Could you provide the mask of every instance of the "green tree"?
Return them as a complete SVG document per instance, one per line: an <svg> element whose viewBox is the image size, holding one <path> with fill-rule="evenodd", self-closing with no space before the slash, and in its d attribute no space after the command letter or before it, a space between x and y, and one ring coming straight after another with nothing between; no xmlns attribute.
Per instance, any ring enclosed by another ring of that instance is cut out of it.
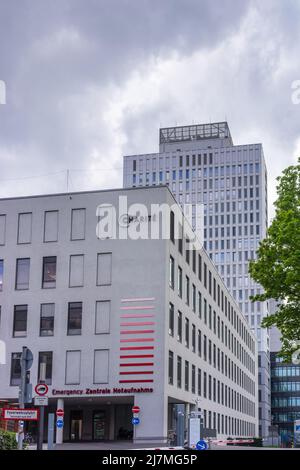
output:
<svg viewBox="0 0 300 470"><path fill-rule="evenodd" d="M256 260L252 260L249 265L249 271L252 278L263 287L264 293L251 297L251 301L264 301L270 299L277 301L277 311L264 319L261 325L265 328L275 326L280 330L282 337L282 348L280 354L286 361L291 361L292 352L300 349L300 158L298 164L285 169L281 176L277 178L278 183L277 190L278 197L275 203L275 216L267 232L267 236L259 245Z"/></svg>

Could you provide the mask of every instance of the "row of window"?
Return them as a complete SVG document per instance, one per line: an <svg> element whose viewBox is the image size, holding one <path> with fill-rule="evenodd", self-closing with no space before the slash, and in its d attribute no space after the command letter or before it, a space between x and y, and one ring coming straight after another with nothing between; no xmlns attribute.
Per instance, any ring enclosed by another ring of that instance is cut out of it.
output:
<svg viewBox="0 0 300 470"><path fill-rule="evenodd" d="M202 334L200 329L197 330L195 324L190 325L190 319L184 316L184 326L183 323L183 316L182 312L178 310L177 315L177 338L178 342L182 343L183 335L183 327L184 329L184 343L186 348L190 348L190 333L191 335L191 343L192 351L196 354L196 333L197 335L197 352L199 357L203 357L206 362L208 356L208 361L220 370L220 366L224 371L223 362L224 353L213 344L211 340L207 341L207 336ZM210 329L214 332L222 342L252 374L255 374L255 362L234 336L230 330L218 316L214 310L213 315L210 305L208 315L206 302L204 299L204 324L208 325ZM169 305L169 335L175 338L175 313L174 306L171 302ZM227 376L227 356L225 353L225 370ZM198 300L201 302L201 293ZM199 315L200 319L203 317ZM222 360L219 359L221 355Z"/></svg>
<svg viewBox="0 0 300 470"><path fill-rule="evenodd" d="M16 233L17 240L17 244L27 244L32 242L33 226L34 221L32 212L18 213L17 234ZM70 241L76 241L85 239L86 223L86 209L82 208L72 209L71 214ZM59 210L44 211L44 222L43 241L44 243L51 242L58 242ZM4 245L6 242L6 214L0 214L0 245Z"/></svg>
<svg viewBox="0 0 300 470"><path fill-rule="evenodd" d="M292 381L284 381L282 382L272 381L272 391L275 392L293 392L300 391L300 382Z"/></svg>
<svg viewBox="0 0 300 470"><path fill-rule="evenodd" d="M284 398L278 397L273 397L272 400L272 408L277 408L296 407L300 407L300 396L298 397L288 397Z"/></svg>
<svg viewBox="0 0 300 470"><path fill-rule="evenodd" d="M99 253L97 256L96 286L111 285L112 253ZM82 287L84 284L84 255L71 255L69 259L69 287ZM57 261L57 257L53 256L49 257L43 257L42 266L41 287L44 289L56 287ZM15 289L18 290L28 290L30 281L30 258L21 258L16 260ZM4 260L0 260L0 291L3 290L4 264Z"/></svg>
<svg viewBox="0 0 300 470"><path fill-rule="evenodd" d="M192 268L193 272L198 274L198 279L202 282L208 293L225 314L226 317L241 338L252 352L254 353L255 344L246 327L243 323L233 307L230 303L223 291L205 262L202 262L202 258L200 254L196 255L196 250L186 249L185 260L188 264L192 263ZM189 306L191 302L193 312L196 312L198 302L198 315L201 320L202 314L202 307L201 292L197 292L195 284L191 283L190 278L187 274L183 280L183 268L178 263L177 270L177 281L176 279L178 297L183 298L184 295L186 305ZM169 262L169 286L175 291L175 259L170 255ZM203 298L204 322L207 323L207 311L211 312L211 306L207 306L207 300ZM172 229L171 231L171 241L172 239ZM183 290L183 282L184 284L184 293ZM184 242L181 239L181 244ZM182 247L178 250L182 250ZM214 316L216 315L214 311Z"/></svg>
<svg viewBox="0 0 300 470"><path fill-rule="evenodd" d="M241 394L205 372L203 372L193 364L191 365L188 360L183 361L181 356L177 356L176 368L177 388L184 388L185 391L190 391L193 393L233 409L233 410L255 417L255 402L253 402ZM168 376L170 385L174 385L174 353L169 350L169 359Z"/></svg>
<svg viewBox="0 0 300 470"><path fill-rule="evenodd" d="M273 421L275 423L292 423L294 426L294 421L300 419L300 411L293 411L295 412L280 413L276 412L272 413Z"/></svg>
<svg viewBox="0 0 300 470"><path fill-rule="evenodd" d="M100 301L96 301L95 310L95 318L94 323L95 327L94 334L104 334L110 332L110 300L102 300ZM67 335L82 335L83 302L69 302L67 308L68 315L67 318ZM54 336L55 311L55 303L44 303L40 305L40 321L39 336ZM27 337L28 312L28 305L14 305L13 329L12 336L15 337ZM92 318L89 314L89 320Z"/></svg>
<svg viewBox="0 0 300 470"><path fill-rule="evenodd" d="M185 161L182 155L179 155L178 164L177 161L177 157L173 155L172 160L173 168L176 168L179 163L179 175L182 179L183 170L181 168L185 165L186 178L189 178L190 173L193 175L207 176L211 177L215 176L216 177L228 175L252 175L260 172L260 166L259 162L254 163L234 164L223 166L213 166L213 154L209 152L209 157L205 152L203 156L195 154L191 156L186 154ZM145 160L140 158L139 163L139 168L137 168L137 160L133 159L132 162L132 169L133 173L144 170L143 164ZM146 171L150 171L150 159L146 159ZM165 162L166 171L169 172L169 161L167 156ZM156 159L152 158L152 170L156 170ZM159 169L163 170L163 158L159 158ZM172 175L173 179L176 179L176 172L174 178L174 173L177 169L172 169ZM198 166L198 169L195 168L189 169L190 166L194 167Z"/></svg>
<svg viewBox="0 0 300 470"><path fill-rule="evenodd" d="M227 436L251 436L251 437L255 435L255 426L253 423L243 420L229 416L214 412L203 409L203 422L204 428L213 429L217 430L217 434L224 434Z"/></svg>
<svg viewBox="0 0 300 470"><path fill-rule="evenodd" d="M300 376L300 367L296 366L288 366L286 367L275 367L271 369L271 376L274 377L291 377Z"/></svg>
<svg viewBox="0 0 300 470"><path fill-rule="evenodd" d="M66 351L65 362L65 385L78 385L81 381L81 366L82 352L79 350L71 350ZM109 350L105 349L94 350L93 371L93 384L103 384L109 382L109 372L108 368L109 360ZM50 385L52 384L53 370L53 351L43 351L38 353L38 366L37 370L38 380L40 379L41 364L46 364L45 371L46 369L45 380L46 384ZM20 385L21 381L21 366L20 362L21 354L20 352L13 352L11 358L11 366L10 385L15 386ZM61 358L58 358L60 370L62 369Z"/></svg>

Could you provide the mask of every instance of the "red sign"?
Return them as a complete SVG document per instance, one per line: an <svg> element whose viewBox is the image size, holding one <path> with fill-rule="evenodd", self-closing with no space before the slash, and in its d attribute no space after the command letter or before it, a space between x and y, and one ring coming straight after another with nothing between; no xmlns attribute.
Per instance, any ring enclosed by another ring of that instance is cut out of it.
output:
<svg viewBox="0 0 300 470"><path fill-rule="evenodd" d="M3 411L3 419L6 420L23 420L21 421L28 420L32 420L37 421L39 418L39 410L37 409L20 409L14 408L16 409L10 408L4 408Z"/></svg>
<svg viewBox="0 0 300 470"><path fill-rule="evenodd" d="M140 407L138 406L133 406L132 409L132 413L135 414L136 414L140 412Z"/></svg>
<svg viewBox="0 0 300 470"><path fill-rule="evenodd" d="M64 415L64 410L62 409L57 409L56 412L57 417L63 417Z"/></svg>
<svg viewBox="0 0 300 470"><path fill-rule="evenodd" d="M45 396L48 392L48 386L45 384L39 383L41 384L37 384L35 388L35 392L40 396Z"/></svg>

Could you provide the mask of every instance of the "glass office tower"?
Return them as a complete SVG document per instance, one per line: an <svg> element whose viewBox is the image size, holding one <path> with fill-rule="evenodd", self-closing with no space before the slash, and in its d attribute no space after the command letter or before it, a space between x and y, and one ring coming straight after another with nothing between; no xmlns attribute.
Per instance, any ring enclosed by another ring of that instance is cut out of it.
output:
<svg viewBox="0 0 300 470"><path fill-rule="evenodd" d="M260 286L253 282L248 275L248 261L254 257L260 240L266 236L268 215L267 208L267 174L262 145L258 144L234 145L227 122L164 128L159 131L159 153L124 156L124 187L131 187L161 185L168 185L181 206L187 203L192 205L192 224L195 229L197 225L197 205L204 204L204 245L226 284L237 301L258 339L259 351L259 430L262 437L268 436L271 416L270 407L270 371L269 332L260 326L262 318L267 315L267 303L250 303L249 296L260 292Z"/></svg>

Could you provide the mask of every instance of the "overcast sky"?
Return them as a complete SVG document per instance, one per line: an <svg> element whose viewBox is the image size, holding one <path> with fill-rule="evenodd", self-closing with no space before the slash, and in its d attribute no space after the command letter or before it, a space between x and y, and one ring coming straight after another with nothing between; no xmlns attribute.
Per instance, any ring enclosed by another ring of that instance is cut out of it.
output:
<svg viewBox="0 0 300 470"><path fill-rule="evenodd" d="M269 193L270 205L275 196L275 177L287 166L295 162L300 153L300 105L292 104L292 82L300 79L300 0L213 0L0 0L0 79L6 83L6 105L0 105L0 197L66 191L66 168L70 169L70 190L97 189L122 186L122 155L158 151L158 127L228 120L235 145L262 142L269 174Z"/></svg>

